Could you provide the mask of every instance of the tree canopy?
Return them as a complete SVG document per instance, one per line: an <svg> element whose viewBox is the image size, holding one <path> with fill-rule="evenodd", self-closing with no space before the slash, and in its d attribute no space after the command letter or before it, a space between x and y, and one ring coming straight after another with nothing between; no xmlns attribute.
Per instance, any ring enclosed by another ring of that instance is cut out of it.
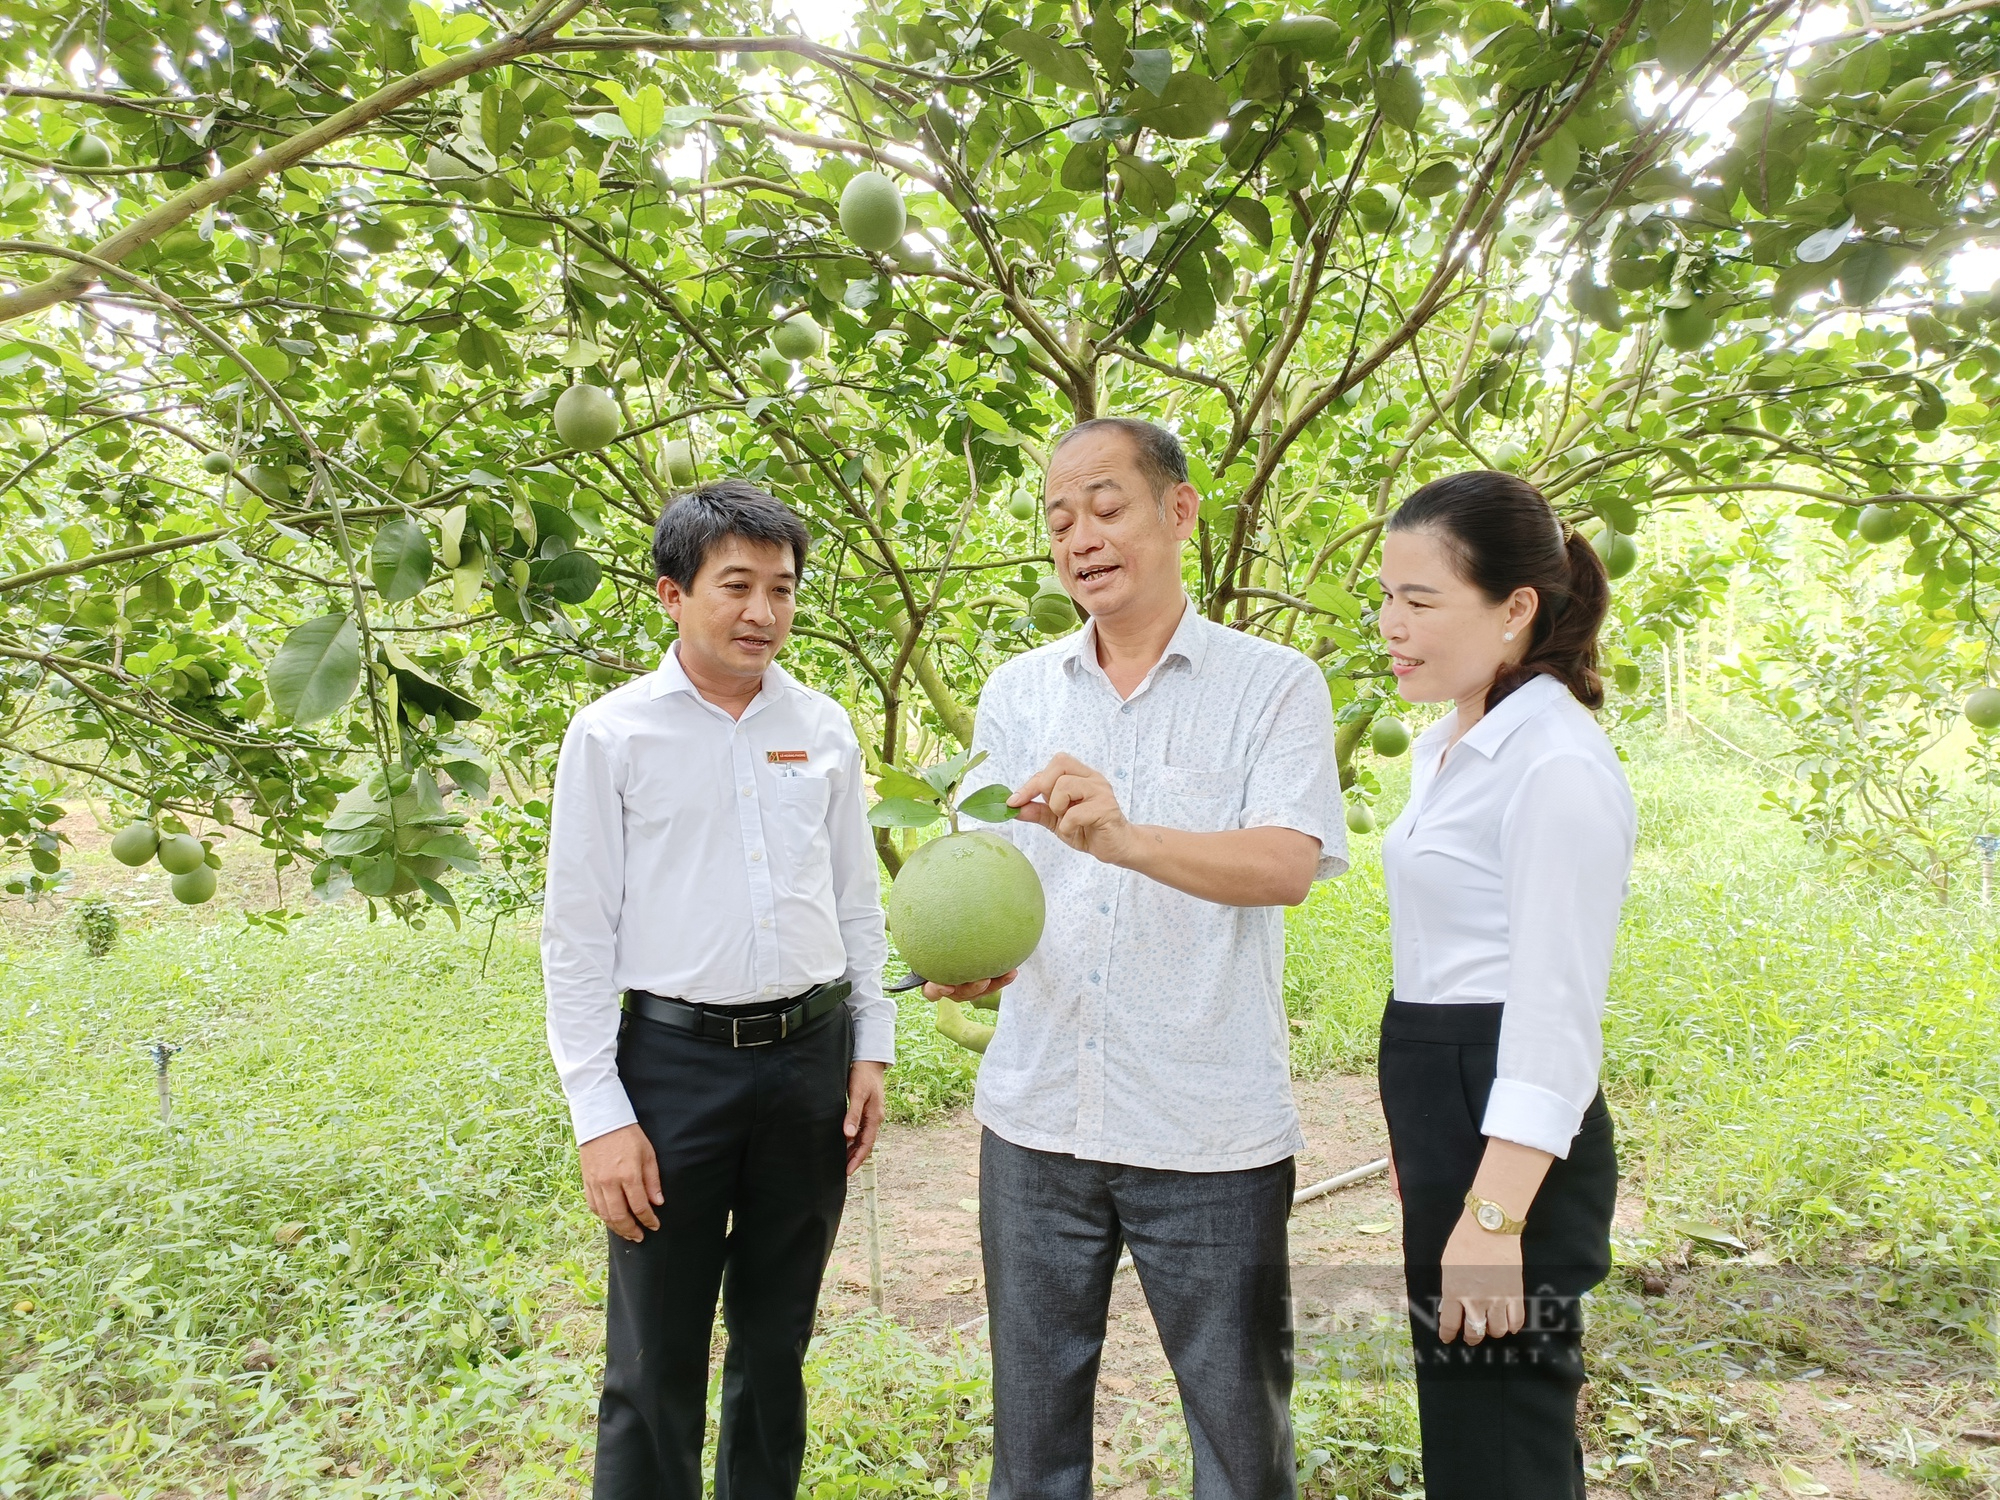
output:
<svg viewBox="0 0 2000 1500"><path fill-rule="evenodd" d="M0 527L1 836L33 862L28 891L60 879L57 792L90 781L167 829L245 828L322 894L453 909L452 871L503 903L533 890L553 747L583 696L654 665L671 632L652 599L650 525L694 477L749 476L800 508L818 536L791 657L851 707L878 766L962 747L985 673L1076 618L1050 581L1038 486L1051 437L1089 415L1143 414L1182 434L1204 502L1189 591L1210 617L1298 645L1327 671L1348 764L1387 688L1373 621L1372 551L1387 510L1425 478L1480 465L1526 474L1623 569L1609 660L1628 690L1646 644L1709 608L1721 567L1782 548L1803 521L1844 549L1895 548L1931 694L1951 707L1986 674L1991 644L2000 303L1953 270L2000 231L1995 5L1842 10L1799 0L1360 3L1290 14L1270 2L1002 6L865 0L841 46L804 38L763 7L343 0L8 2L0 175ZM1735 550L1651 565L1648 528L1690 510L1733 528Z"/></svg>

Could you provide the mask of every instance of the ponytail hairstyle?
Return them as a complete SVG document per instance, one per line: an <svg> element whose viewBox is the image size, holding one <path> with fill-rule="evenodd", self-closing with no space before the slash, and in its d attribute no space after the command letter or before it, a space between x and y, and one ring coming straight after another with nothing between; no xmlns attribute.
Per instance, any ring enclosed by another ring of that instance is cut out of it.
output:
<svg viewBox="0 0 2000 1500"><path fill-rule="evenodd" d="M1609 582L1603 563L1588 541L1562 522L1541 492L1521 478L1497 471L1472 471L1434 479L1411 494L1388 520L1389 531L1434 531L1456 561L1458 573L1497 605L1519 588L1531 588L1539 596L1528 649L1521 663L1502 665L1485 700L1488 712L1519 686L1541 674L1553 675L1588 709L1600 709L1605 698L1598 668L1598 634L1609 607Z"/></svg>

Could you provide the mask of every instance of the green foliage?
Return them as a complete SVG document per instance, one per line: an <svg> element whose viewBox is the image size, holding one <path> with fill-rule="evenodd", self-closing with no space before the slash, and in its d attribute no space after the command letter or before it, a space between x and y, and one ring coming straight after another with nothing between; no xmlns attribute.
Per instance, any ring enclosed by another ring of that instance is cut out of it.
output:
<svg viewBox="0 0 2000 1500"><path fill-rule="evenodd" d="M116 912L107 898L93 895L82 898L75 907L75 922L78 936L90 957L101 958L109 954L117 943L120 929Z"/></svg>
<svg viewBox="0 0 2000 1500"><path fill-rule="evenodd" d="M1812 42L1804 4L1391 7L1287 17L1270 1L1073 15L1047 4L1010 15L872 0L839 50L800 39L774 11L626 12L566 0L533 22L414 2L245 13L107 0L81 54L73 6L30 0L1 41L11 76L0 199L13 292L0 294L0 440L15 462L1 489L0 692L35 724L0 740L20 808L72 777L192 822L237 809L279 865L373 857L321 853L338 797L366 775L482 759L533 801L592 664L653 662L672 636L652 602L647 534L663 502L697 473L747 475L802 509L820 536L792 665L845 700L879 764L939 758L965 743L980 682L1000 659L1073 626L1032 500L1052 435L1082 416L1125 411L1169 418L1188 442L1203 507L1188 583L1208 615L1309 650L1344 708L1381 690L1370 573L1381 514L1423 479L1492 462L1534 478L1571 518L1631 536L1682 507L1759 529L1793 511L1840 533L1869 501L1933 522L1922 573L1935 610L1968 640L1992 617L1994 304L1949 273L1991 218L1994 51L1977 19L1911 17ZM36 867L13 884L39 895L61 870L61 841L27 827L4 834ZM1748 103L1723 126L1691 101L1732 88ZM422 886L380 899L407 913L437 896Z"/></svg>

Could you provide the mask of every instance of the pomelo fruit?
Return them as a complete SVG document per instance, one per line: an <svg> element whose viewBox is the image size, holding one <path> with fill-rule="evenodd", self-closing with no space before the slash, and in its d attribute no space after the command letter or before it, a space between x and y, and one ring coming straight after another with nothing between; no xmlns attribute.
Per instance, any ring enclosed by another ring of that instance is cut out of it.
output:
<svg viewBox="0 0 2000 1500"><path fill-rule="evenodd" d="M869 171L858 174L848 182L841 196L838 213L842 232L860 248L878 252L890 250L902 241L907 225L907 215L901 192L893 181L879 172Z"/></svg>
<svg viewBox="0 0 2000 1500"><path fill-rule="evenodd" d="M1898 507L1870 505L1863 508L1857 521L1856 532L1864 541L1874 545L1886 543L1902 533L1909 526L1909 519Z"/></svg>
<svg viewBox="0 0 2000 1500"><path fill-rule="evenodd" d="M214 451L203 455L200 464L201 468L209 474L218 475L229 473L235 465L229 454L219 451Z"/></svg>
<svg viewBox="0 0 2000 1500"><path fill-rule="evenodd" d="M1513 324L1501 323L1493 327L1488 333L1488 348L1493 354L1504 356L1524 346L1527 341L1527 330Z"/></svg>
<svg viewBox="0 0 2000 1500"><path fill-rule="evenodd" d="M1335 56L1341 49L1343 38L1338 24L1330 18L1318 15L1293 15L1281 17L1266 25L1255 39L1259 43L1312 60L1322 60Z"/></svg>
<svg viewBox="0 0 2000 1500"><path fill-rule="evenodd" d="M774 349L766 349L758 356L757 364L765 379L774 385L782 388L789 385L792 374L792 363Z"/></svg>
<svg viewBox="0 0 2000 1500"><path fill-rule="evenodd" d="M1391 716L1379 716L1373 720L1370 729L1370 742L1375 753L1386 758L1399 757L1407 751L1411 743L1411 735L1407 725L1401 719Z"/></svg>
<svg viewBox="0 0 2000 1500"><path fill-rule="evenodd" d="M110 850L114 858L128 867L139 867L152 860L160 842L157 829L149 822L140 821L130 824L118 831L111 841Z"/></svg>
<svg viewBox="0 0 2000 1500"><path fill-rule="evenodd" d="M1374 831L1378 823L1373 810L1365 804L1356 803L1348 806L1345 815L1346 826L1353 833L1368 833Z"/></svg>
<svg viewBox="0 0 2000 1500"><path fill-rule="evenodd" d="M214 895L217 887L217 874L212 868L203 863L186 872L175 874L170 884L174 897L183 903L193 905L205 903Z"/></svg>
<svg viewBox="0 0 2000 1500"><path fill-rule="evenodd" d="M555 404L553 422L558 437L571 449L592 450L602 448L611 442L620 429L620 413L615 399L605 389L587 384L575 384L564 391Z"/></svg>
<svg viewBox="0 0 2000 1500"><path fill-rule="evenodd" d="M1607 575L1611 579L1621 578L1632 571L1638 560L1637 543L1629 536L1606 526L1591 543L1604 563Z"/></svg>
<svg viewBox="0 0 2000 1500"><path fill-rule="evenodd" d="M1042 581L1030 603L1029 613L1036 630L1046 634L1062 634L1074 628L1078 621L1076 606L1052 575Z"/></svg>
<svg viewBox="0 0 2000 1500"><path fill-rule="evenodd" d="M97 135L87 132L72 138L65 151L68 164L88 170L108 167L112 164L113 154L110 144Z"/></svg>
<svg viewBox="0 0 2000 1500"><path fill-rule="evenodd" d="M778 324L771 334L771 346L788 361L800 361L816 357L824 348L824 335L816 320L806 313L797 313Z"/></svg>
<svg viewBox="0 0 2000 1500"><path fill-rule="evenodd" d="M1495 468L1501 471L1511 473L1519 470L1525 457L1525 451L1520 444L1510 441L1502 441L1491 450L1491 457Z"/></svg>
<svg viewBox="0 0 2000 1500"><path fill-rule="evenodd" d="M1399 189L1387 184L1379 184L1361 189L1352 197L1352 206L1364 229L1376 233L1388 231L1399 223L1403 215L1403 200Z"/></svg>
<svg viewBox="0 0 2000 1500"><path fill-rule="evenodd" d="M1967 697L1963 706L1963 713L1968 721L1982 731L2000 730L2000 687L1986 686L1975 690Z"/></svg>
<svg viewBox="0 0 2000 1500"><path fill-rule="evenodd" d="M1037 509L1033 497L1025 492L1017 492L1008 505L1009 514L1016 520L1025 521L1031 520L1035 517Z"/></svg>
<svg viewBox="0 0 2000 1500"><path fill-rule="evenodd" d="M1714 319L1697 303L1685 307L1665 309L1661 315L1662 332L1667 344L1675 350L1686 352L1698 349L1707 343L1715 329Z"/></svg>
<svg viewBox="0 0 2000 1500"><path fill-rule="evenodd" d="M164 870L173 875L183 875L201 866L205 858L205 850L200 840L187 833L167 834L159 840L155 856Z"/></svg>
<svg viewBox="0 0 2000 1500"><path fill-rule="evenodd" d="M588 681L594 685L609 686L619 684L627 680L625 673L608 663L592 658L586 662L585 674Z"/></svg>
<svg viewBox="0 0 2000 1500"><path fill-rule="evenodd" d="M912 971L935 983L956 984L997 977L1015 968L1036 949L1047 917L1043 890L1032 864L1006 839L991 832L975 831L939 837L917 848L893 882L886 905L887 924L900 953Z"/></svg>
<svg viewBox="0 0 2000 1500"><path fill-rule="evenodd" d="M694 485L697 475L697 470L690 441L686 439L672 439L664 445L664 457L670 480L675 485L685 487Z"/></svg>

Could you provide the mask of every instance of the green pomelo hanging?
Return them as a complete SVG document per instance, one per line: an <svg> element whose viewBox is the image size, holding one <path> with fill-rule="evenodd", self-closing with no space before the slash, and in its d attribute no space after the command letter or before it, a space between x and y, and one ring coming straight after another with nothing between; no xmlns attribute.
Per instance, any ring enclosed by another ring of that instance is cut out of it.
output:
<svg viewBox="0 0 2000 1500"><path fill-rule="evenodd" d="M1638 549L1635 541L1629 536L1606 527L1591 542L1603 562L1609 579L1618 579L1630 573L1638 562Z"/></svg>
<svg viewBox="0 0 2000 1500"><path fill-rule="evenodd" d="M1668 307L1661 315L1662 332L1667 344L1677 351L1688 352L1698 349L1705 345L1714 333L1715 321L1698 303L1682 307Z"/></svg>
<svg viewBox="0 0 2000 1500"><path fill-rule="evenodd" d="M221 451L212 451L202 456L200 465L204 472L214 475L228 474L234 466L230 455Z"/></svg>
<svg viewBox="0 0 2000 1500"><path fill-rule="evenodd" d="M1399 757L1407 751L1411 742L1411 734L1407 725L1400 719L1390 715L1375 718L1370 728L1370 741L1375 753L1386 758Z"/></svg>
<svg viewBox="0 0 2000 1500"><path fill-rule="evenodd" d="M670 480L674 484L681 487L690 487L696 482L697 470L690 441L686 439L673 439L664 444L664 456Z"/></svg>
<svg viewBox="0 0 2000 1500"><path fill-rule="evenodd" d="M843 233L860 248L877 252L886 251L901 243L907 226L907 215L901 192L889 178L879 172L870 171L859 174L849 181L840 198L839 219Z"/></svg>
<svg viewBox="0 0 2000 1500"><path fill-rule="evenodd" d="M905 864L893 883L886 906L888 927L905 962L928 981L952 985L998 977L1014 969L1036 949L1047 917L1043 890L1032 864L1006 839L992 832L975 831L943 836L921 846Z"/></svg>
<svg viewBox="0 0 2000 1500"><path fill-rule="evenodd" d="M1353 833L1366 833L1373 832L1378 824L1373 810L1365 804L1356 803L1348 806L1345 815L1346 826Z"/></svg>
<svg viewBox="0 0 2000 1500"><path fill-rule="evenodd" d="M114 858L127 867L140 867L153 859L159 844L159 835L153 824L141 821L130 824L118 831L111 841L110 850Z"/></svg>
<svg viewBox="0 0 2000 1500"><path fill-rule="evenodd" d="M1866 542L1872 545L1881 545L1901 534L1909 526L1909 519L1898 507L1871 505L1863 508L1857 521L1856 532Z"/></svg>
<svg viewBox="0 0 2000 1500"><path fill-rule="evenodd" d="M2000 730L2000 687L1986 686L1974 690L1966 699L1963 706L1963 714L1971 724L1982 731Z"/></svg>
<svg viewBox="0 0 2000 1500"><path fill-rule="evenodd" d="M196 905L205 903L214 895L217 887L217 873L204 863L186 872L175 874L170 884L173 895L184 904Z"/></svg>
<svg viewBox="0 0 2000 1500"><path fill-rule="evenodd" d="M200 840L187 833L165 835L159 840L156 856L161 867L171 874L177 876L187 874L203 865L206 852Z"/></svg>
<svg viewBox="0 0 2000 1500"><path fill-rule="evenodd" d="M788 361L800 361L816 357L824 348L824 333L816 321L807 313L798 313L778 324L771 334L771 346Z"/></svg>
<svg viewBox="0 0 2000 1500"><path fill-rule="evenodd" d="M1025 492L1017 492L1008 505L1008 512L1014 519L1022 521L1032 520L1036 514L1034 498Z"/></svg>
<svg viewBox="0 0 2000 1500"><path fill-rule="evenodd" d="M1042 580L1030 604L1029 615L1036 629L1045 634L1062 634L1074 628L1078 622L1078 614L1074 603L1052 575Z"/></svg>
<svg viewBox="0 0 2000 1500"><path fill-rule="evenodd" d="M616 400L604 388L578 383L565 390L555 403L553 422L557 435L567 447L578 450L594 450L609 445L620 429L620 414Z"/></svg>

